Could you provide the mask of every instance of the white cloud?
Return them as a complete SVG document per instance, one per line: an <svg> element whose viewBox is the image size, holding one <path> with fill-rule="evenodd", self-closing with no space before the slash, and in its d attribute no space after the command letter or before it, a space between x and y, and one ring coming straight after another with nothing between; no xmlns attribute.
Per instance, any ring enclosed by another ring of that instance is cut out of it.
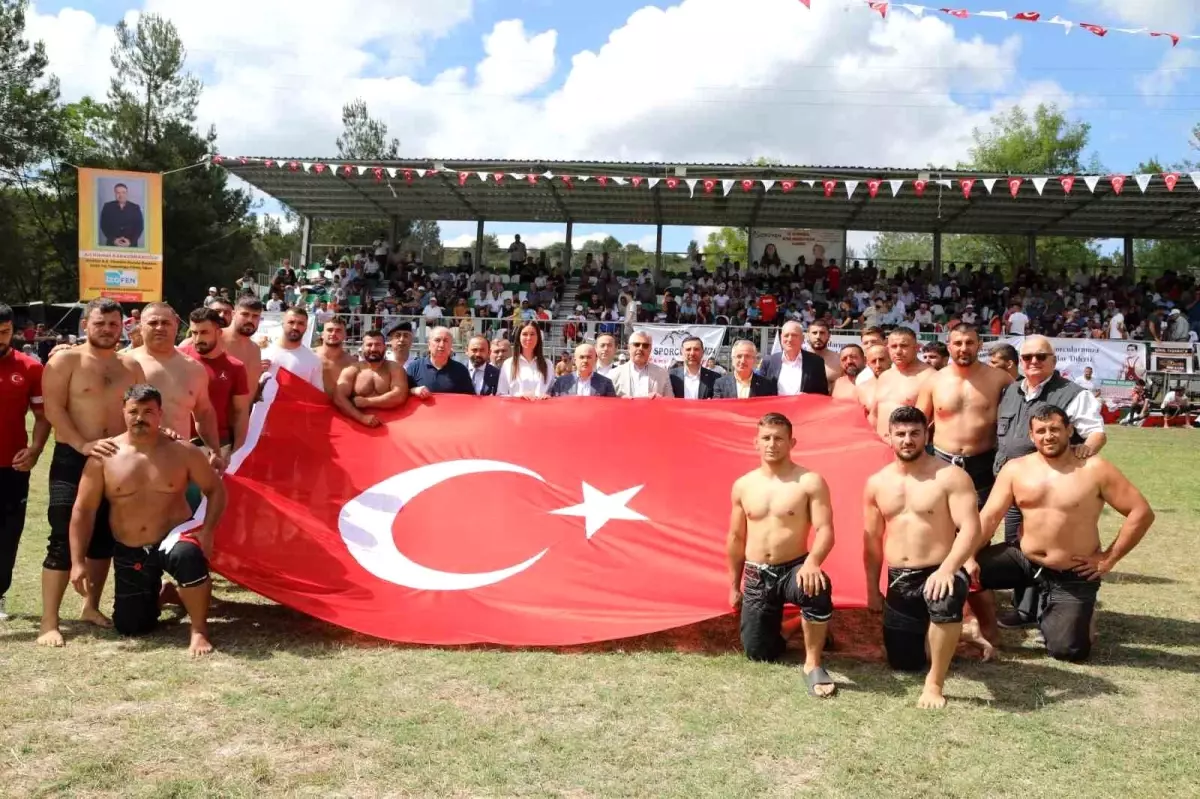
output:
<svg viewBox="0 0 1200 799"><path fill-rule="evenodd" d="M480 92L493 95L517 97L525 94L543 85L554 74L557 34L554 30L527 37L522 20L509 20L497 23L491 33L484 38L484 48L487 55L476 67L477 87Z"/></svg>
<svg viewBox="0 0 1200 799"><path fill-rule="evenodd" d="M1138 79L1137 84L1140 91L1151 105L1166 105L1170 102L1168 95L1172 95L1178 85L1187 81L1190 77L1189 72L1200 65L1200 52L1193 49L1181 49L1173 48L1163 56L1158 69Z"/></svg>
<svg viewBox="0 0 1200 799"><path fill-rule="evenodd" d="M1144 26L1157 31L1167 31L1181 34L1190 32L1200 20L1195 0L1076 0L1078 5L1093 8L1097 11L1100 18L1094 19L1082 19L1078 21L1106 25L1105 20L1115 18L1134 26Z"/></svg>

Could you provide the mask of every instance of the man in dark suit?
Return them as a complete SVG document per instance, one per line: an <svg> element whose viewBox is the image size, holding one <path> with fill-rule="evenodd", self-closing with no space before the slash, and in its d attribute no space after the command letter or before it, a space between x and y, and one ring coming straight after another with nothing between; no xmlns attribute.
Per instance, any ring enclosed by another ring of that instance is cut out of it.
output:
<svg viewBox="0 0 1200 799"><path fill-rule="evenodd" d="M732 351L733 373L721 376L714 384L713 399L738 398L743 399L764 396L777 396L777 389L773 381L754 372L754 367L758 357L757 348L752 341L741 340L734 345Z"/></svg>
<svg viewBox="0 0 1200 799"><path fill-rule="evenodd" d="M780 396L792 396L802 394L813 394L830 395L830 389L824 359L802 349L804 337L803 327L797 322L789 321L782 327L780 338L783 351L772 355L764 360L759 374L775 382Z"/></svg>
<svg viewBox="0 0 1200 799"><path fill-rule="evenodd" d="M590 344L580 344L575 351L575 372L562 375L555 380L550 389L550 397L570 396L617 397L612 380L595 372L597 357L596 348Z"/></svg>
<svg viewBox="0 0 1200 799"><path fill-rule="evenodd" d="M682 346L683 366L670 370L669 375L674 397L682 399L698 399L703 400L713 398L713 388L719 376L716 372L703 367L704 349L703 341L695 336L686 338Z"/></svg>
<svg viewBox="0 0 1200 799"><path fill-rule="evenodd" d="M115 200L105 203L101 210L99 226L106 247L137 247L144 231L144 218L139 205L128 201L128 187L123 183L119 183L114 188Z"/></svg>
<svg viewBox="0 0 1200 799"><path fill-rule="evenodd" d="M490 363L490 343L485 336L475 336L470 339L467 349L467 365L477 396L496 396L497 389L500 372L498 368Z"/></svg>

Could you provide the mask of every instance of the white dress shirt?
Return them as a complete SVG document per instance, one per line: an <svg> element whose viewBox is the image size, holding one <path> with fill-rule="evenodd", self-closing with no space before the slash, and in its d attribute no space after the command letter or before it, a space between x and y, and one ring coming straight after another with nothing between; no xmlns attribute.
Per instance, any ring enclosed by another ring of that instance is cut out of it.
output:
<svg viewBox="0 0 1200 799"><path fill-rule="evenodd" d="M803 356L800 352L794 360L789 361L786 354L782 355L780 371L778 379L778 396L795 396L801 393L803 381Z"/></svg>
<svg viewBox="0 0 1200 799"><path fill-rule="evenodd" d="M632 398L642 398L650 396L650 380L648 372L645 368L640 368L630 363L631 370L630 373L631 381L630 389Z"/></svg>
<svg viewBox="0 0 1200 799"><path fill-rule="evenodd" d="M486 369L486 364L477 368L469 363L467 365L475 390L475 395L479 395L483 392Z"/></svg>
<svg viewBox="0 0 1200 799"><path fill-rule="evenodd" d="M700 377L700 370L698 369L695 375L691 374L685 366L683 371L684 399L695 400L699 399L699 395L701 386Z"/></svg>
<svg viewBox="0 0 1200 799"><path fill-rule="evenodd" d="M606 366L598 363L595 369L595 373L605 377L611 377L611 373L619 364L615 361Z"/></svg>
<svg viewBox="0 0 1200 799"><path fill-rule="evenodd" d="M1066 414L1070 423L1081 437L1086 438L1093 433L1104 431L1104 422L1101 415L1101 409L1099 401L1092 392L1085 390L1079 393L1063 410ZM1044 382L1034 389L1030 389L1028 381L1024 380L1021 386L1026 403L1031 403L1038 400L1046 383Z"/></svg>
<svg viewBox="0 0 1200 799"><path fill-rule="evenodd" d="M283 368L311 384L319 390L324 391L323 375L322 365L320 359L312 349L302 345L293 349L287 349L279 345L273 345L262 352L262 359L271 363L268 373L273 377L277 377L279 369Z"/></svg>
<svg viewBox="0 0 1200 799"><path fill-rule="evenodd" d="M549 390L556 377L550 363L546 361L546 377L538 371L536 362L526 358L522 354L506 360L501 367L497 390L497 396L545 397L549 395ZM514 358L518 358L518 367L516 379L512 378L512 367Z"/></svg>
<svg viewBox="0 0 1200 799"><path fill-rule="evenodd" d="M591 376L589 375L587 379L576 376L575 396L581 396L588 397L592 396Z"/></svg>

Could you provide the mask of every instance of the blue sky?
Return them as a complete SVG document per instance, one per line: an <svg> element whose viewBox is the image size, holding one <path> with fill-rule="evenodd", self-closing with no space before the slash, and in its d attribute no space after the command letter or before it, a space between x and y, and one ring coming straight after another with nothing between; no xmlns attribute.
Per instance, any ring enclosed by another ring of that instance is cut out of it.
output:
<svg viewBox="0 0 1200 799"><path fill-rule="evenodd" d="M66 94L103 91L112 24L134 9L158 10L175 21L191 54L189 63L207 82L200 123L215 122L226 154L332 156L341 102L361 95L388 122L407 156L737 160L766 154L788 162L912 166L964 157L971 126L985 122L992 109L1055 100L1092 127L1091 148L1107 169L1129 171L1151 156L1173 163L1189 156L1187 136L1200 117L1200 41L1185 40L1174 50L1166 39L1110 33L1103 40L1083 30L982 18L919 23L895 9L886 23L867 10L842 10L843 1L814 0L811 13L794 0L679 0L675 3L620 0L355 0L353 8L307 0L211 0L203 5L184 0L40 0L31 29L46 42ZM1184 34L1200 32L1200 4L1192 0L1078 0L960 0L966 10L1038 11L1113 28L1150 27ZM599 233L652 242L653 229L576 225L576 239ZM488 232L547 240L561 231L545 226L495 224ZM665 248L679 251L704 230L668 229ZM442 225L447 240L473 238L474 223ZM912 107L926 103L942 105L935 112Z"/></svg>

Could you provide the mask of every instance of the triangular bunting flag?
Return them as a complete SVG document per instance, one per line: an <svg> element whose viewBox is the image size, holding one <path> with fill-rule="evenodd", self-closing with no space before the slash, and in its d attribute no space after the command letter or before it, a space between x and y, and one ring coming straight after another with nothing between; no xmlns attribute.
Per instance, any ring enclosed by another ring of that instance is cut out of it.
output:
<svg viewBox="0 0 1200 799"><path fill-rule="evenodd" d="M936 181L938 185L944 188L953 188L953 181L948 179L939 179Z"/></svg>
<svg viewBox="0 0 1200 799"><path fill-rule="evenodd" d="M315 163L313 166L313 171L317 174L322 174L326 168L326 164L322 163Z"/></svg>
<svg viewBox="0 0 1200 799"><path fill-rule="evenodd" d="M634 188L640 188L641 183L644 182L645 178L639 176L635 176L630 179Z"/></svg>
<svg viewBox="0 0 1200 799"><path fill-rule="evenodd" d="M526 179L526 175L522 173L510 173L510 177L515 180L522 181Z"/></svg>
<svg viewBox="0 0 1200 799"><path fill-rule="evenodd" d="M1091 193L1094 193L1100 180L1100 176L1085 176L1083 179L1088 188Z"/></svg>
<svg viewBox="0 0 1200 799"><path fill-rule="evenodd" d="M1114 175L1110 177L1110 182L1115 194L1119 196L1122 193L1124 185L1126 181L1126 177L1122 175Z"/></svg>
<svg viewBox="0 0 1200 799"><path fill-rule="evenodd" d="M855 181L846 181L845 184L848 199L853 197L854 192L857 188L861 181L853 180Z"/></svg>
<svg viewBox="0 0 1200 799"><path fill-rule="evenodd" d="M424 178L428 174L432 176L433 172L432 170L418 169L417 168L416 173L417 177Z"/></svg>
<svg viewBox="0 0 1200 799"><path fill-rule="evenodd" d="M879 179L871 179L867 181L869 197L872 199L876 198L883 181Z"/></svg>
<svg viewBox="0 0 1200 799"><path fill-rule="evenodd" d="M774 180L764 180L762 181L764 188L764 193L769 192L771 188L775 185L776 181Z"/></svg>
<svg viewBox="0 0 1200 799"><path fill-rule="evenodd" d="M890 185L893 197L897 196L904 183L904 180L889 180L889 185Z"/></svg>
<svg viewBox="0 0 1200 799"><path fill-rule="evenodd" d="M1046 185L1047 185L1049 178L1043 177L1037 177L1035 178L1031 178L1031 181L1034 185L1040 197L1043 193Z"/></svg>
<svg viewBox="0 0 1200 799"><path fill-rule="evenodd" d="M1070 195L1072 191L1076 178L1073 176L1065 176L1059 179L1065 194Z"/></svg>
<svg viewBox="0 0 1200 799"><path fill-rule="evenodd" d="M984 186L989 195L993 193L994 187L998 179L996 178L986 178L981 180L981 182Z"/></svg>
<svg viewBox="0 0 1200 799"><path fill-rule="evenodd" d="M869 0L869 5L871 9L880 13L881 17L886 19L889 3L887 2L882 2L878 0Z"/></svg>
<svg viewBox="0 0 1200 799"><path fill-rule="evenodd" d="M748 193L753 190L755 181L751 179L743 179L741 182L741 186L744 192Z"/></svg>
<svg viewBox="0 0 1200 799"><path fill-rule="evenodd" d="M974 16L983 17L989 17L1004 20L1008 20L1008 14L1004 11L977 11Z"/></svg>
<svg viewBox="0 0 1200 799"><path fill-rule="evenodd" d="M969 199L975 180L973 179L960 179L960 184L964 198Z"/></svg>
<svg viewBox="0 0 1200 799"><path fill-rule="evenodd" d="M781 188L784 193L790 193L794 189L796 181L792 180L784 180L780 182Z"/></svg>
<svg viewBox="0 0 1200 799"><path fill-rule="evenodd" d="M1137 174L1135 177L1136 182L1142 192L1145 193L1150 183L1152 175L1148 174Z"/></svg>
<svg viewBox="0 0 1200 799"><path fill-rule="evenodd" d="M927 181L921 180L915 180L913 183L914 191L918 197L923 197L927 185Z"/></svg>
<svg viewBox="0 0 1200 799"><path fill-rule="evenodd" d="M647 181L648 185L648 189L654 189L656 185L660 182L661 178L648 178Z"/></svg>
<svg viewBox="0 0 1200 799"><path fill-rule="evenodd" d="M397 168L387 168L386 171L390 177L395 178L397 174Z"/></svg>
<svg viewBox="0 0 1200 799"><path fill-rule="evenodd" d="M1056 14L1052 19L1048 20L1048 24L1055 24L1063 26L1065 34L1069 34L1071 29L1074 25L1073 21L1066 20Z"/></svg>
<svg viewBox="0 0 1200 799"><path fill-rule="evenodd" d="M586 182L590 180L590 176L585 175L581 175L576 177L576 181L577 180L581 182Z"/></svg>
<svg viewBox="0 0 1200 799"><path fill-rule="evenodd" d="M927 8L920 5L903 3L899 6L920 19L923 15Z"/></svg>
<svg viewBox="0 0 1200 799"><path fill-rule="evenodd" d="M1023 183L1023 178L1017 177L1012 177L1007 180L1011 196L1015 198L1018 194L1022 183Z"/></svg>
<svg viewBox="0 0 1200 799"><path fill-rule="evenodd" d="M810 8L810 0L799 0L799 2L807 8Z"/></svg>
<svg viewBox="0 0 1200 799"><path fill-rule="evenodd" d="M959 19L966 19L971 15L966 9L959 9L941 8L940 10L944 13Z"/></svg>
<svg viewBox="0 0 1200 799"><path fill-rule="evenodd" d="M368 167L364 165L359 165L357 168L357 172L359 176L365 174L368 169Z"/></svg>
<svg viewBox="0 0 1200 799"><path fill-rule="evenodd" d="M624 186L627 182L625 178L613 176L611 179L613 183L619 186Z"/></svg>
<svg viewBox="0 0 1200 799"><path fill-rule="evenodd" d="M1178 182L1180 176L1179 173L1164 173L1163 178L1169 192L1173 192Z"/></svg>
<svg viewBox="0 0 1200 799"><path fill-rule="evenodd" d="M313 165L311 162L301 162L302 169L306 172L310 170Z"/></svg>
<svg viewBox="0 0 1200 799"><path fill-rule="evenodd" d="M1172 46L1174 47L1178 45L1180 38L1178 35L1171 33L1155 32L1151 32L1149 36L1156 37L1161 37L1165 36L1170 38L1172 42Z"/></svg>
<svg viewBox="0 0 1200 799"><path fill-rule="evenodd" d="M822 182L825 197L832 197L833 192L837 185L837 181L833 179L827 179Z"/></svg>
<svg viewBox="0 0 1200 799"><path fill-rule="evenodd" d="M329 167L332 173L337 174L343 167L339 164L330 164Z"/></svg>
<svg viewBox="0 0 1200 799"><path fill-rule="evenodd" d="M721 181L724 196L728 196L734 185L735 181L727 179Z"/></svg>
<svg viewBox="0 0 1200 799"><path fill-rule="evenodd" d="M1189 177L1197 188L1200 189L1200 172L1190 172Z"/></svg>
<svg viewBox="0 0 1200 799"><path fill-rule="evenodd" d="M814 188L816 181L814 180L806 180L808 179L801 181L804 182L810 188Z"/></svg>
<svg viewBox="0 0 1200 799"><path fill-rule="evenodd" d="M1105 37L1109 30L1101 26L1089 23L1080 23L1081 28L1090 32L1099 37Z"/></svg>
<svg viewBox="0 0 1200 799"><path fill-rule="evenodd" d="M1040 12L1034 11L1030 12L1020 12L1014 15L1013 19L1018 21L1037 22L1041 16Z"/></svg>
<svg viewBox="0 0 1200 799"><path fill-rule="evenodd" d="M685 182L689 189L691 196L694 197L694 190L698 182L698 179L686 179Z"/></svg>

